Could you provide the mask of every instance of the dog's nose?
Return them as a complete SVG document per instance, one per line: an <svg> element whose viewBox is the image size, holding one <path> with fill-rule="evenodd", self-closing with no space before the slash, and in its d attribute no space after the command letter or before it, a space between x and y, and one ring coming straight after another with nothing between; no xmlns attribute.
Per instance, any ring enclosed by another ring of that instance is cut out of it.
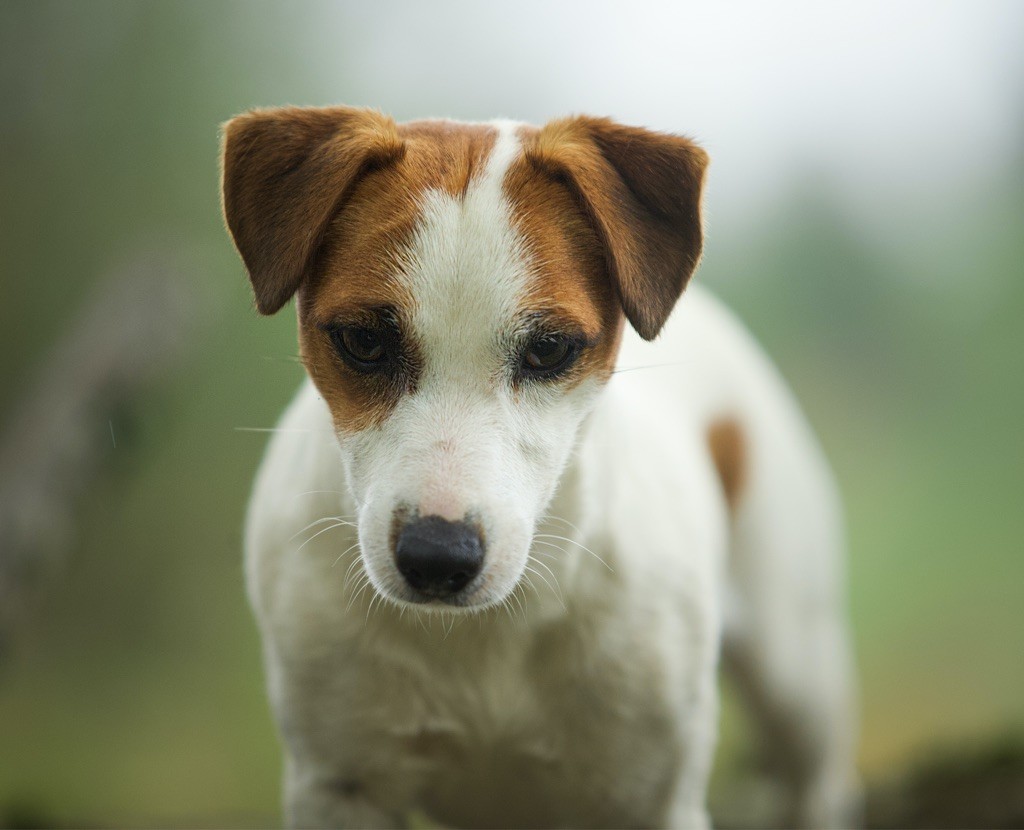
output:
<svg viewBox="0 0 1024 830"><path fill-rule="evenodd" d="M463 589L480 571L483 561L483 545L479 529L466 521L451 522L438 516L428 516L411 520L402 528L396 544L395 553L397 567L410 586L421 593L438 598L450 596Z"/></svg>

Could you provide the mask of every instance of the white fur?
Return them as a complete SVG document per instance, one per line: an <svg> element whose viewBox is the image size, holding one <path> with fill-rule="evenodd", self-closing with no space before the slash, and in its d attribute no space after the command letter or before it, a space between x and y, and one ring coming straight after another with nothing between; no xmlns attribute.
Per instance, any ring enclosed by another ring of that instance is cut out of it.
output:
<svg viewBox="0 0 1024 830"><path fill-rule="evenodd" d="M308 382L285 414L260 470L249 512L246 537L248 590L262 629L271 698L286 748L286 813L291 826L396 826L411 809L459 826L706 826L705 798L716 735L716 670L721 648L788 773L793 821L835 825L848 820L853 790L849 655L842 621L840 520L832 479L810 432L773 368L733 318L701 289L689 288L659 341L645 344L628 331L620 356L618 372L603 390L588 382L566 395L539 385L514 397L502 368L531 266L501 193L502 173L516 150L511 127L505 126L487 169L461 201L434 191L425 196L421 226L403 267L417 303L413 326L426 358L418 393L404 398L382 426L351 436L335 437L328 408ZM471 511L484 523L488 547L473 614L427 613L408 605L386 541L393 510L401 501L456 519ZM747 438L747 476L737 514L731 521L707 448L706 427L720 414L739 421Z"/></svg>

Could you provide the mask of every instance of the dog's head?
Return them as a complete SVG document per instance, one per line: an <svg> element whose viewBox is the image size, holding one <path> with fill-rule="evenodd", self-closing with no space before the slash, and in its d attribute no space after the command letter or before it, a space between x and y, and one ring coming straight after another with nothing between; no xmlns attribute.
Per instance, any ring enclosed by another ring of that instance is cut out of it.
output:
<svg viewBox="0 0 1024 830"><path fill-rule="evenodd" d="M226 124L223 161L223 200L227 223L247 268L260 312L271 315L296 294L303 362L332 413L347 476L358 510L358 536L366 570L379 593L394 600L446 607L482 607L502 601L524 572L536 523L551 497L572 449L577 431L611 372L625 319L647 340L657 335L698 262L702 241L700 196L707 155L688 140L584 116L556 121L540 129L509 123L474 125L432 120L399 125L373 110L339 108L257 110Z"/></svg>

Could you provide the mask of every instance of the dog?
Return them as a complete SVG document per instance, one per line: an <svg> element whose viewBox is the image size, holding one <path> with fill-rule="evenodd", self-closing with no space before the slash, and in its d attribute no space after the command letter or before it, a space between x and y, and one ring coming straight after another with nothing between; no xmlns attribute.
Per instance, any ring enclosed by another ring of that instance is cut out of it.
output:
<svg viewBox="0 0 1024 830"><path fill-rule="evenodd" d="M416 815L460 827L708 827L707 786L716 746L718 664L730 674L767 742L784 796L786 825L841 826L854 819L857 801L853 675L844 611L841 513L834 480L813 435L776 370L737 320L706 291L687 285L703 253L702 192L708 156L689 139L582 115L534 126L428 120L399 124L375 110L334 107L256 110L231 119L223 128L222 195L226 224L247 270L259 313L270 315L295 297L301 357L309 376L275 431L257 476L245 530L247 589L262 636L269 695L285 750L285 820L293 827L395 827Z"/></svg>

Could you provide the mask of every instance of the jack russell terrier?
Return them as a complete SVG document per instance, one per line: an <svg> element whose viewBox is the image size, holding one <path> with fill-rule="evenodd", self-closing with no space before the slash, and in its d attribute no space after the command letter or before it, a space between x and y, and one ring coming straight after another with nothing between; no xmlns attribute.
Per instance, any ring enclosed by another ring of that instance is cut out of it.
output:
<svg viewBox="0 0 1024 830"><path fill-rule="evenodd" d="M256 110L227 122L223 148L223 204L227 225L248 271L259 312L271 315L295 296L302 358L309 377L276 430L257 477L245 527L248 592L262 633L269 694L285 748L285 820L294 827L394 827L416 814L447 825L469 827L707 827L706 789L716 742L719 657L761 728L780 775L789 825L840 826L856 815L851 658L844 616L841 517L832 475L789 390L743 327L712 296L692 287L669 319L702 254L701 197L707 154L690 140L589 117L566 118L538 128L511 122L472 124L435 120L399 124L374 110L336 107Z"/></svg>

